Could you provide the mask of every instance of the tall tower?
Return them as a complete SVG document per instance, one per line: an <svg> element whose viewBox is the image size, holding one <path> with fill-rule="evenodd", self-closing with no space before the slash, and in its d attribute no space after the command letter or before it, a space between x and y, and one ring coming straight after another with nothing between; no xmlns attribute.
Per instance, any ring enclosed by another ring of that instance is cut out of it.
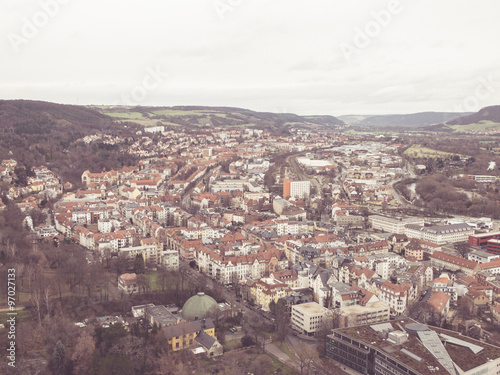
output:
<svg viewBox="0 0 500 375"><path fill-rule="evenodd" d="M290 186L293 181L292 179L284 179L283 182L283 198L286 199L289 197L290 197Z"/></svg>

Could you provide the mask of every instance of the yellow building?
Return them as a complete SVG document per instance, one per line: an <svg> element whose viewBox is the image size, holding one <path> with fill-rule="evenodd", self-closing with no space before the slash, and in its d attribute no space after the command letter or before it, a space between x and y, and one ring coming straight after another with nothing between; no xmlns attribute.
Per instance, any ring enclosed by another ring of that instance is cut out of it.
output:
<svg viewBox="0 0 500 375"><path fill-rule="evenodd" d="M184 349L194 344L195 339L198 335L202 331L215 338L215 329L213 321L209 318L189 322L176 324L164 327L162 329L167 339L168 339L169 349L173 351L176 351Z"/></svg>
<svg viewBox="0 0 500 375"><path fill-rule="evenodd" d="M44 190L44 185L42 181L36 181L29 185L31 192L38 192Z"/></svg>
<svg viewBox="0 0 500 375"><path fill-rule="evenodd" d="M254 283L251 287L250 292L254 300L255 304L260 305L263 310L269 310L269 304L273 301L276 303L281 298L288 296L292 291L290 287L286 284L271 278L262 278Z"/></svg>

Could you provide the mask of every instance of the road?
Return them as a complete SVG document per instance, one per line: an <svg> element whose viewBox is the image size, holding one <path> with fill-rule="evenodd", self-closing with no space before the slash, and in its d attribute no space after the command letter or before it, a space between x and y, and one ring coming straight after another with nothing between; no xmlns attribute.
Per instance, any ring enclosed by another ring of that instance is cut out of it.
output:
<svg viewBox="0 0 500 375"><path fill-rule="evenodd" d="M396 184L402 180L396 180L396 181L392 183L393 189L393 195L396 200L404 207L413 207L413 205L409 202L400 194L399 193L395 187Z"/></svg>

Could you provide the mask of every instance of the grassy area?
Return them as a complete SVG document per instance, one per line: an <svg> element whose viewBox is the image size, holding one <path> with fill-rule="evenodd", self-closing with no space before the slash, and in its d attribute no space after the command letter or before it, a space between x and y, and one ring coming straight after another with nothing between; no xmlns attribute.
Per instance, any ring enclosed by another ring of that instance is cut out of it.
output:
<svg viewBox="0 0 500 375"><path fill-rule="evenodd" d="M31 319L31 315L30 311L26 310L19 310L21 311L17 311L16 320L17 323L20 323L26 320ZM0 312L0 323L3 323L13 316L12 315L8 315L8 312Z"/></svg>
<svg viewBox="0 0 500 375"><path fill-rule="evenodd" d="M228 117L227 116L226 114L215 111L209 110L193 110L189 111L181 110L167 109L164 109L160 110L152 111L151 113L155 115L176 116L203 116L212 115L224 118Z"/></svg>
<svg viewBox="0 0 500 375"><path fill-rule="evenodd" d="M265 355L269 357L271 359L272 363L272 367L271 371L268 372L270 373L277 373L289 375L295 375L297 371L295 371L289 367L279 361L272 356L268 354L264 354L259 350L261 349L253 348L246 353L248 353L248 357L252 360L256 358L261 355Z"/></svg>
<svg viewBox="0 0 500 375"><path fill-rule="evenodd" d="M292 359L295 357L293 353L291 351L288 346L285 342L281 343L280 341L277 341L273 342L279 349L289 357Z"/></svg>
<svg viewBox="0 0 500 375"><path fill-rule="evenodd" d="M149 281L149 285L152 291L162 291L161 282L162 282L161 278L162 272L156 271L145 274ZM167 274L167 280L165 281L165 285L164 289L169 290L176 288L177 281L180 277L176 274ZM191 285L191 281L185 276L184 282L181 289L187 289Z"/></svg>
<svg viewBox="0 0 500 375"><path fill-rule="evenodd" d="M282 363L273 357L270 356L271 359L273 363L272 372L273 373L278 373L288 375L293 375L297 374L297 372Z"/></svg>
<svg viewBox="0 0 500 375"><path fill-rule="evenodd" d="M418 145L413 145L407 149L404 154L411 157L432 158L447 158L452 156L457 155L461 157L465 157L464 155L445 152L436 150Z"/></svg>
<svg viewBox="0 0 500 375"><path fill-rule="evenodd" d="M398 130L393 130L395 131L389 130L383 130L385 131L379 130L359 130L349 129L345 131L345 133L352 134L387 134L391 135L395 134L399 134L401 132Z"/></svg>
<svg viewBox="0 0 500 375"><path fill-rule="evenodd" d="M164 109L162 110L158 110L151 112L156 115L175 116L201 116L205 115L202 111L198 111L194 110L190 111L178 110L168 109Z"/></svg>
<svg viewBox="0 0 500 375"><path fill-rule="evenodd" d="M479 123L464 125L446 125L451 128L456 132L460 133L461 132L471 132L487 131L492 129L496 130L500 130L500 123L496 123L489 121L482 121Z"/></svg>
<svg viewBox="0 0 500 375"><path fill-rule="evenodd" d="M241 339L238 339L228 340L228 336L226 334L226 340L223 346L225 351L229 351L237 349L241 347L242 346L241 341Z"/></svg>
<svg viewBox="0 0 500 375"><path fill-rule="evenodd" d="M28 292L24 292L20 291L17 294L17 304L23 304L29 303L30 299L30 295Z"/></svg>
<svg viewBox="0 0 500 375"><path fill-rule="evenodd" d="M141 113L137 112L104 112L104 114L109 115L107 116L125 119L143 119L143 115Z"/></svg>

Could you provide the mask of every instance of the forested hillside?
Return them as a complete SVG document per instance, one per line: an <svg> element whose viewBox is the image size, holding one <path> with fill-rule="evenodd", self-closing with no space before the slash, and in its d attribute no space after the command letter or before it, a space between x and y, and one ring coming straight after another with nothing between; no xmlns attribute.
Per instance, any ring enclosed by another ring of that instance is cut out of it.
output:
<svg viewBox="0 0 500 375"><path fill-rule="evenodd" d="M136 125L116 123L112 118L92 109L80 106L64 105L37 101L15 100L9 101L1 100L0 105L0 159L14 159L25 166L48 165L54 170L59 172L65 179L74 183L78 181L83 170L88 169L99 170L103 168L112 168L130 163L129 157L120 153L118 147L97 144L90 147L75 144L75 141L87 135L98 133L117 134L124 136L131 135L140 127Z"/></svg>

